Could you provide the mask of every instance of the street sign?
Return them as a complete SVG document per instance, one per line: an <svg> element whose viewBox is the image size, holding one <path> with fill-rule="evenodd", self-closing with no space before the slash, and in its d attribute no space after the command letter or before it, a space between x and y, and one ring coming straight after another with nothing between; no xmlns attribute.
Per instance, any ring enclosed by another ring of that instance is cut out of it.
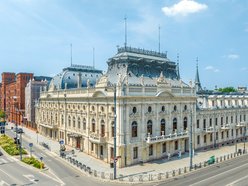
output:
<svg viewBox="0 0 248 186"><path fill-rule="evenodd" d="M61 139L59 142L60 145L63 145L64 143L63 139L62 141Z"/></svg>
<svg viewBox="0 0 248 186"><path fill-rule="evenodd" d="M33 147L33 143L29 143L29 147Z"/></svg>

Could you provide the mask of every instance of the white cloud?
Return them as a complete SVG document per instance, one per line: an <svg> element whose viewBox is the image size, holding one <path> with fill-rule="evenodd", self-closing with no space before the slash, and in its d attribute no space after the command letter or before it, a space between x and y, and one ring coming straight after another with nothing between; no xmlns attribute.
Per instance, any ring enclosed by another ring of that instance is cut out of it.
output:
<svg viewBox="0 0 248 186"><path fill-rule="evenodd" d="M204 68L206 69L205 70L216 72L219 72L220 70L212 66L208 66Z"/></svg>
<svg viewBox="0 0 248 186"><path fill-rule="evenodd" d="M205 4L201 4L192 0L181 0L181 1L174 5L170 7L163 7L162 10L166 16L170 16L170 17L179 15L183 16L187 16L189 14L196 13L201 11L207 9L208 6Z"/></svg>
<svg viewBox="0 0 248 186"><path fill-rule="evenodd" d="M239 58L240 56L236 54L231 54L227 55L227 58L233 60L235 60Z"/></svg>

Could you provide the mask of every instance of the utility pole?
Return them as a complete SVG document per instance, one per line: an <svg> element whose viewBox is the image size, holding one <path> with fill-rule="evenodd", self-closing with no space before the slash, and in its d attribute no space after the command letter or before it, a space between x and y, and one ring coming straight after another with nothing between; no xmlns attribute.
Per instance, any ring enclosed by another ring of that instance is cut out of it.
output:
<svg viewBox="0 0 248 186"><path fill-rule="evenodd" d="M193 149L192 138L193 136L192 134L193 130L192 132L193 126L192 128L193 123L192 118L193 118L192 113L193 115L193 107L191 110L191 117L190 132L190 170L192 170L193 166Z"/></svg>
<svg viewBox="0 0 248 186"><path fill-rule="evenodd" d="M116 152L116 85L114 85L114 179L116 179L116 165L117 161Z"/></svg>

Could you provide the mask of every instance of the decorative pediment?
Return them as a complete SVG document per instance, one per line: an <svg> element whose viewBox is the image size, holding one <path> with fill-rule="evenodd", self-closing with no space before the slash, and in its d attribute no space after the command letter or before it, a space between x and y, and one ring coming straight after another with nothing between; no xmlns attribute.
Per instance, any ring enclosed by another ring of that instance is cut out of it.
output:
<svg viewBox="0 0 248 186"><path fill-rule="evenodd" d="M171 93L167 91L160 91L162 92L158 92L156 96L159 97L170 97L170 98L175 96Z"/></svg>
<svg viewBox="0 0 248 186"><path fill-rule="evenodd" d="M98 82L97 81L96 87L107 87L108 85L108 79L107 75L102 75Z"/></svg>
<svg viewBox="0 0 248 186"><path fill-rule="evenodd" d="M102 91L95 91L97 92L93 93L92 97L106 97L106 94Z"/></svg>

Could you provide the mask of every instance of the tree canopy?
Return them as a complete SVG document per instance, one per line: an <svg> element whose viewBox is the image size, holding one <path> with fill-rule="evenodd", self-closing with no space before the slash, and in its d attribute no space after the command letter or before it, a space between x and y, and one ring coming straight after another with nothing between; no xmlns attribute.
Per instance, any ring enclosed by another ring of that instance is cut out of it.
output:
<svg viewBox="0 0 248 186"><path fill-rule="evenodd" d="M5 112L1 110L0 111L0 118L5 118Z"/></svg>
<svg viewBox="0 0 248 186"><path fill-rule="evenodd" d="M233 87L225 87L223 88L219 88L218 91L221 92L228 93L233 92L237 92L237 90Z"/></svg>

